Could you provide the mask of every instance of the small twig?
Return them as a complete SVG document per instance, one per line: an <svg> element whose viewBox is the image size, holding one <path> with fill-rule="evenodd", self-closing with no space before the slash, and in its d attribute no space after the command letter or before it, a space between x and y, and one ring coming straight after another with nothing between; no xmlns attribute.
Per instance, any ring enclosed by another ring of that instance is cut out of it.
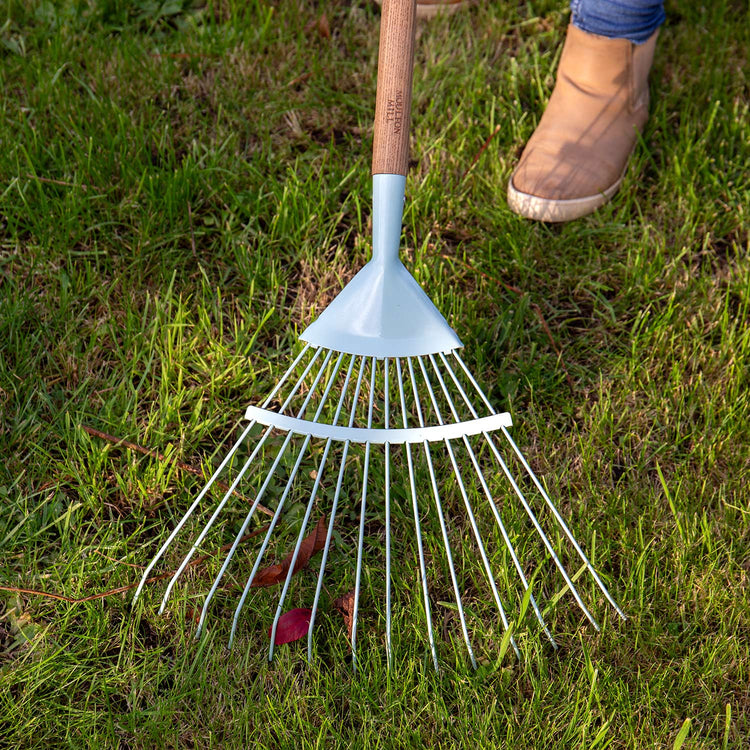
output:
<svg viewBox="0 0 750 750"><path fill-rule="evenodd" d="M296 85L307 81L313 75L312 72L306 72L296 77L287 83L285 87L290 88Z"/></svg>
<svg viewBox="0 0 750 750"><path fill-rule="evenodd" d="M64 595L31 589L0 585L0 591L6 591L12 593L23 594L43 597L72 604L79 604L104 598L128 591L138 586L139 581L131 584L84 597L69 597ZM202 555L189 562L186 568L197 566L209 558L227 551L232 547L234 543L230 543L219 548L216 552ZM158 574L147 579L145 583L152 583L175 575L176 569ZM267 525L244 535L238 543L242 543L251 538L267 531L271 524Z"/></svg>
<svg viewBox="0 0 750 750"><path fill-rule="evenodd" d="M53 184L59 186L80 188L84 190L88 190L89 186L82 183L73 183L66 181L44 177L29 173L25 173L24 177L28 179L33 179L43 183Z"/></svg>
<svg viewBox="0 0 750 750"><path fill-rule="evenodd" d="M493 132L486 140L471 162L469 166L462 175L461 181L463 181L479 160L489 145L491 141L501 129L501 125L497 125Z"/></svg>
<svg viewBox="0 0 750 750"><path fill-rule="evenodd" d="M143 570L145 566L135 564L116 559L105 554L100 550L96 549L92 551L105 559L116 564L131 567L131 568Z"/></svg>
<svg viewBox="0 0 750 750"><path fill-rule="evenodd" d="M529 301L530 306L535 313L552 347L556 353L566 378L566 380L571 391L575 391L575 384L567 369L561 348L557 344L548 325L541 309L537 303ZM470 262L457 258L449 258L445 258L449 260L455 260L461 263L474 272L479 274L485 279L501 286L510 292L517 295L522 298L528 297L528 293L516 287L486 273L478 269Z"/></svg>
<svg viewBox="0 0 750 750"><path fill-rule="evenodd" d="M87 425L81 425L82 429L89 434L93 436L107 441L117 446L121 446L133 451L150 457L163 462L170 460L165 455L156 451L117 437ZM177 468L181 470L205 479L203 472L199 469L191 465L178 460L174 458L174 463ZM259 503L256 508L267 515L272 516L274 515L273 511ZM230 490L229 486L220 480L216 480L215 484L226 493ZM246 502L251 502L236 490L232 493Z"/></svg>
<svg viewBox="0 0 750 750"><path fill-rule="evenodd" d="M165 455L156 451L117 437L87 425L81 425L82 429L89 434L112 443L118 447L122 446L128 449L156 459L162 461L168 460ZM203 472L195 467L175 459L175 465L180 469L198 476L203 477Z"/></svg>

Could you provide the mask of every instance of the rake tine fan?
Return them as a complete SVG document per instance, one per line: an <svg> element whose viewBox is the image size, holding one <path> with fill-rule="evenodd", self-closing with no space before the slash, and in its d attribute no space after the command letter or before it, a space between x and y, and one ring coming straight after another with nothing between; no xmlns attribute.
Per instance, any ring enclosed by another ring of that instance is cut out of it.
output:
<svg viewBox="0 0 750 750"><path fill-rule="evenodd" d="M384 607L386 655L390 666L394 657L394 630L402 619L401 592L408 581L394 579L394 560L412 552L417 564L424 634L434 666L438 668L435 606L457 613L457 627L473 666L477 667L477 648L495 644L501 631L520 658L508 607L525 599L551 645L557 648L525 567L532 556L539 572L549 559L586 618L599 629L574 581L585 571L620 617L625 617L508 431L513 424L508 412L497 412L460 355L461 341L398 258L406 178L413 55L415 6L413 0L383 1L373 155L373 257L301 336L304 346L262 405L246 407L247 426L143 573L136 599L158 561L167 556L178 537L198 532L168 584L159 611L163 611L175 585L196 555L230 528L235 535L202 605L196 634L204 631L212 600L232 582L243 587L231 622L230 647L237 637L243 610L270 562L280 534L289 533L287 519L290 509L299 508L302 517L287 567L279 566L281 588L271 628L270 660L273 656L274 642L314 515L327 518L308 631L307 658L313 657L313 636L342 514L357 519L350 637L353 667L357 667L357 644L363 589ZM249 533L259 533L258 510L265 501L273 514L250 567L244 543ZM488 594L499 622L477 639L477 611ZM224 472L233 477L219 502L212 507L212 489ZM580 558L581 569L571 577L561 558L573 557L570 548ZM210 512L207 522L197 532L194 516ZM238 509L237 489L250 505ZM449 605L439 600L443 592L454 600ZM520 524L530 526L531 533L518 533ZM534 581L537 595L544 587ZM521 591L512 586L516 575Z"/></svg>

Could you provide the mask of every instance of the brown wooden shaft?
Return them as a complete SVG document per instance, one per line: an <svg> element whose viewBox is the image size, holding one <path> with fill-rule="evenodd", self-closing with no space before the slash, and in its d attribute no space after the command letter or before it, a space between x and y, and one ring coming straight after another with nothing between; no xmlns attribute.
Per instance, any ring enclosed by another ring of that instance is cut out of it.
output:
<svg viewBox="0 0 750 750"><path fill-rule="evenodd" d="M406 176L409 158L409 131L412 91L415 21L416 5L415 0L383 0L381 18L372 168L373 174L398 174Z"/></svg>

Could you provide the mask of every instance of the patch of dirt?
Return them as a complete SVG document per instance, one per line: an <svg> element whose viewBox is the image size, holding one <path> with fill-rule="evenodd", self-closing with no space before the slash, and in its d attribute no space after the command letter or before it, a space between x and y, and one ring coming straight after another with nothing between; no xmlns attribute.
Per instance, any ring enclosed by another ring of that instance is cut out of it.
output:
<svg viewBox="0 0 750 750"><path fill-rule="evenodd" d="M707 261L710 265L713 274L719 277L725 277L731 273L734 262L739 256L742 250L747 248L750 241L747 235L743 238L741 234L741 230L739 227L722 236L715 237L708 234L704 242L704 247L695 257L696 262Z"/></svg>
<svg viewBox="0 0 750 750"><path fill-rule="evenodd" d="M280 123L278 131L279 136L305 142L311 141L320 146L326 146L332 143L337 146L353 141L353 151L358 152L365 149L361 146L363 136L367 131L360 127L343 111L336 106L322 111L315 109L302 107L287 110Z"/></svg>
<svg viewBox="0 0 750 750"><path fill-rule="evenodd" d="M340 258L332 263L325 257L316 257L312 262L305 259L300 260L298 273L294 285L296 289L296 296L292 302L292 321L302 327L309 325L330 303L359 270L358 266L346 263ZM355 244L359 244L360 238L355 238Z"/></svg>

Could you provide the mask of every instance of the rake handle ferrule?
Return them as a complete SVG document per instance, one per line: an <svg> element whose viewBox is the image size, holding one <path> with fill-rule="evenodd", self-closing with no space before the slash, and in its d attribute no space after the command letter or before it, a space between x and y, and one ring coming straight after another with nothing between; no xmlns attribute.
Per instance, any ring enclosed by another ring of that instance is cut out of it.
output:
<svg viewBox="0 0 750 750"><path fill-rule="evenodd" d="M398 174L406 177L409 161L409 129L411 108L416 11L416 0L383 0L382 6L374 132L372 174Z"/></svg>

